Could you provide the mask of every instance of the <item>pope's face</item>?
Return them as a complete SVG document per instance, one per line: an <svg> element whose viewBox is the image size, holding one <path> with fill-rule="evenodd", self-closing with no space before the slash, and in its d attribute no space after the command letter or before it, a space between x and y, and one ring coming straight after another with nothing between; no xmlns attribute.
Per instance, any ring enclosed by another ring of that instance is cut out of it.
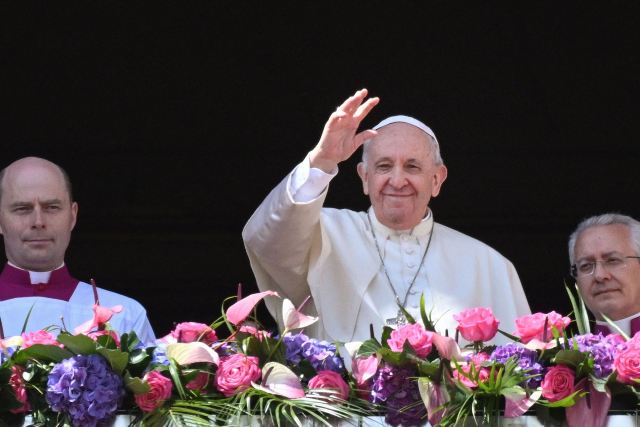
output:
<svg viewBox="0 0 640 427"><path fill-rule="evenodd" d="M405 123L394 123L378 129L378 135L369 142L366 160L358 165L358 172L362 180L364 193L369 195L377 219L383 224L393 229L401 230L410 229L419 223L426 215L430 198L438 195L442 184L446 178L447 173L445 165L435 165L430 137L418 128Z"/></svg>
<svg viewBox="0 0 640 427"><path fill-rule="evenodd" d="M2 192L0 202L0 231L3 235L6 255L10 262L21 268L33 271L49 271L58 267L64 262L64 255L70 240L71 232L76 222L77 204L71 202L62 174L54 164L41 159L27 158L15 162L6 169L2 184Z"/></svg>
<svg viewBox="0 0 640 427"><path fill-rule="evenodd" d="M638 256L637 251L632 242L628 226L621 224L614 224L586 228L577 238L574 251L576 264L597 261L594 272L590 275L578 276L577 283L586 305L598 319L602 313L613 320L619 320L637 314L640 310L640 260L631 258L627 259L626 256ZM610 267L599 261L617 259L623 260L623 264L617 266L610 261Z"/></svg>

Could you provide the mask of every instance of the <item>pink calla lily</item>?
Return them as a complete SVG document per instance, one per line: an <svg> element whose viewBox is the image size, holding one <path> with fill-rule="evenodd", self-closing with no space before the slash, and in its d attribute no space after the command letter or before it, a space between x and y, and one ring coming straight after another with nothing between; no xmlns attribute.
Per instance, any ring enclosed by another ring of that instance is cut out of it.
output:
<svg viewBox="0 0 640 427"><path fill-rule="evenodd" d="M530 408L534 405L541 395L541 390L534 391L531 395L527 395L523 389L521 392L517 392L503 393L505 400L505 409L504 416L508 418L514 418L522 415Z"/></svg>
<svg viewBox="0 0 640 427"><path fill-rule="evenodd" d="M83 323L75 328L74 331L75 334L85 334L89 333L92 329L97 327L99 328L109 321L114 314L119 313L123 310L123 305L117 305L110 308L95 304L93 305L94 317L90 320Z"/></svg>
<svg viewBox="0 0 640 427"><path fill-rule="evenodd" d="M262 369L262 377L263 379L262 384L251 383L253 387L260 390L292 399L305 397L305 392L297 375L287 367L277 362L267 362Z"/></svg>
<svg viewBox="0 0 640 427"><path fill-rule="evenodd" d="M317 322L319 318L317 317L308 316L299 311L304 303L304 301L300 308L296 310L292 302L288 299L284 299L282 306L283 317L286 330L291 330L303 328Z"/></svg>
<svg viewBox="0 0 640 427"><path fill-rule="evenodd" d="M374 354L367 357L359 357L352 360L352 373L358 385L363 384L370 378L374 376L377 371L381 358L380 356Z"/></svg>
<svg viewBox="0 0 640 427"><path fill-rule="evenodd" d="M212 349L203 342L195 341L188 343L176 343L167 345L166 353L167 357L175 360L180 365L186 365L194 363L209 363L218 365L219 361L219 355Z"/></svg>
<svg viewBox="0 0 640 427"><path fill-rule="evenodd" d="M278 293L273 291L265 291L258 293L252 294L238 301L229 307L226 312L227 319L233 324L237 325L241 323L246 319L257 304L263 299L268 296L275 296L279 297Z"/></svg>

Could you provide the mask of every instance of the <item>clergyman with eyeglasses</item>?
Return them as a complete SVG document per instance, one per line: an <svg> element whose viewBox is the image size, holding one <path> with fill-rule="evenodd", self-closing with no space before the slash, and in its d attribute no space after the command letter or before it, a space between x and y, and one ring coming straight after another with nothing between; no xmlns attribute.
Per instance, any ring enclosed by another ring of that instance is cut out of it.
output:
<svg viewBox="0 0 640 427"><path fill-rule="evenodd" d="M615 213L606 213L583 220L571 235L569 241L569 253L571 265L571 273L576 280L579 290L586 305L596 318L595 332L609 333L610 329L603 316L611 320L626 334L631 335L640 330L640 222L628 216Z"/></svg>

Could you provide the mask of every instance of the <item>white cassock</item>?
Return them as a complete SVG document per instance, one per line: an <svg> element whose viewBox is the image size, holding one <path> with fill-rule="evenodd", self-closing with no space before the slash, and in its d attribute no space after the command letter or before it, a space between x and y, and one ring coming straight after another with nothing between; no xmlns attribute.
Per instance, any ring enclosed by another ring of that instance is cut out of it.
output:
<svg viewBox="0 0 640 427"><path fill-rule="evenodd" d="M476 307L490 307L500 322L500 328L509 332L515 331L515 318L531 313L516 271L509 261L484 243L435 222L431 213L412 230L395 231L378 222L372 209L367 212L323 208L327 183L333 177L310 167L308 157L269 194L242 230L246 249L259 289L275 290L298 306L309 294L313 298L307 313L320 315L320 321L305 330L310 336L339 342L362 341L370 337L370 324L379 339L382 327L397 316L396 297L405 302L405 308L419 320L419 298L424 293L427 310L437 322L436 329L442 334L446 329L452 337L456 324L452 316L464 309ZM266 305L282 329L281 302L269 297ZM508 342L503 336L497 335L494 343ZM374 239L374 232L378 241L379 255ZM430 238L428 251L422 260Z"/></svg>

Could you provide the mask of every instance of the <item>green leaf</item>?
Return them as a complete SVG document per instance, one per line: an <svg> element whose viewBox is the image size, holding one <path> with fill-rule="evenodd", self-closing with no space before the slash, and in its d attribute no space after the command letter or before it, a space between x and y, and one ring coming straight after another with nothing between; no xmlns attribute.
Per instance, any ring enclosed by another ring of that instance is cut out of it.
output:
<svg viewBox="0 0 640 427"><path fill-rule="evenodd" d="M565 282L565 288L571 302L572 307L574 314L577 328L580 335L582 335L590 332L589 320L586 308L577 285L575 285L576 294L575 296L567 284Z"/></svg>
<svg viewBox="0 0 640 427"><path fill-rule="evenodd" d="M169 359L170 364L169 365L169 372L173 381L176 390L178 394L181 399L186 399L186 392L181 380L179 372L179 367L173 359Z"/></svg>
<svg viewBox="0 0 640 427"><path fill-rule="evenodd" d="M554 363L567 365L576 368L587 360L589 356L588 353L584 353L577 350L561 350L554 356Z"/></svg>
<svg viewBox="0 0 640 427"><path fill-rule="evenodd" d="M427 331L436 332L434 323L432 322L430 314L427 314L425 306L426 306L426 301L424 295L424 293L421 294L420 303L420 313L424 326Z"/></svg>
<svg viewBox="0 0 640 427"><path fill-rule="evenodd" d="M104 357L110 364L112 368L117 374L122 375L122 373L127 366L129 359L129 354L118 350L114 350L101 347L98 349L98 353Z"/></svg>
<svg viewBox="0 0 640 427"><path fill-rule="evenodd" d="M357 357L362 356L367 357L371 355L376 353L382 346L377 340L373 339L368 340L364 341L357 351L356 355Z"/></svg>
<svg viewBox="0 0 640 427"><path fill-rule="evenodd" d="M19 364L23 364L30 360L37 360L44 363L52 362L57 363L65 359L72 357L74 354L66 349L61 348L55 345L35 344L25 349L21 349L14 354L13 359L14 363Z"/></svg>
<svg viewBox="0 0 640 427"><path fill-rule="evenodd" d="M81 354L85 355L94 354L97 352L97 343L93 340L87 336L83 335L71 335L67 333L61 333L57 338L58 342L62 343L66 349L76 354Z"/></svg>
<svg viewBox="0 0 640 427"><path fill-rule="evenodd" d="M129 373L125 373L124 378L123 376L125 387L130 390L135 394L142 394L147 392L150 390L150 386L146 383L139 377L132 377Z"/></svg>

